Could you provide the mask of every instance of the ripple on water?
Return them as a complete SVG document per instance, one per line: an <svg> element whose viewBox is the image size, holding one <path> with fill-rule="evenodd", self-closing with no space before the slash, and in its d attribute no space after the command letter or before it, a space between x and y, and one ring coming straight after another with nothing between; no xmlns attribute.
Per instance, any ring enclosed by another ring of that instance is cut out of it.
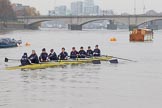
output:
<svg viewBox="0 0 162 108"><path fill-rule="evenodd" d="M102 108L106 107L117 108L121 107L124 108L133 108L131 107L138 108L140 107L145 108L160 108L162 105L161 101L162 99L162 71L161 63L162 59L162 52L161 48L162 44L161 31L155 34L154 42L150 43L129 43L129 35L128 31L84 31L80 32L74 31L54 31L52 30L48 31L17 31L4 35L8 37L13 37L17 39L21 38L25 42L30 42L32 46L28 47L22 46L22 47L7 49L0 49L0 107L9 108L54 108ZM130 62L122 60L119 60L119 64L111 64L108 62L103 62L99 65L85 64L53 68L42 69L38 70L28 70L24 71L18 70L12 71L2 70L5 65L9 65L7 66L19 65L19 62L15 62L11 61L7 63L4 64L4 57L13 58L20 58L24 52L28 52L30 55L31 50L35 49L39 56L41 49L45 47L49 51L52 45L58 55L60 51L61 47L66 47L66 51L70 52L73 45L78 49L83 45L85 49L90 45L93 49L96 44L99 44L102 54L106 54L128 59L136 60L139 62ZM114 43L107 42L111 36L115 36L118 41Z"/></svg>

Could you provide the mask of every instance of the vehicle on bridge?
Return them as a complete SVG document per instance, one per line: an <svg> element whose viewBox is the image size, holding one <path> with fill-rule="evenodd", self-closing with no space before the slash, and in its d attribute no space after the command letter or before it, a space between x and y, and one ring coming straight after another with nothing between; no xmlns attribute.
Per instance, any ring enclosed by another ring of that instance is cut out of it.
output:
<svg viewBox="0 0 162 108"><path fill-rule="evenodd" d="M134 30L130 32L130 41L142 41L140 42L148 41L152 41L153 39L153 30L151 29L134 29Z"/></svg>

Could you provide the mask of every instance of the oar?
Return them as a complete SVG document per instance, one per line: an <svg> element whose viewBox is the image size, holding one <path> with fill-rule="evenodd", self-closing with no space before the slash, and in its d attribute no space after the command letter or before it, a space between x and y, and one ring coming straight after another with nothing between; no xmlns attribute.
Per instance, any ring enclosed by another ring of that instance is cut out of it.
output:
<svg viewBox="0 0 162 108"><path fill-rule="evenodd" d="M16 61L20 61L20 59L11 59L5 58L5 62L8 62L9 60Z"/></svg>
<svg viewBox="0 0 162 108"><path fill-rule="evenodd" d="M138 62L130 59L129 59L117 57L111 56L107 56L105 57L110 57L123 60L134 62Z"/></svg>
<svg viewBox="0 0 162 108"><path fill-rule="evenodd" d="M118 64L118 59L113 59L111 60L107 60L111 63L114 64Z"/></svg>
<svg viewBox="0 0 162 108"><path fill-rule="evenodd" d="M75 59L71 59L75 61L83 60L92 59L90 58L77 58ZM99 60L92 60L92 63L95 64L101 64L101 61ZM69 55L69 57L70 57L70 56Z"/></svg>
<svg viewBox="0 0 162 108"><path fill-rule="evenodd" d="M99 60L92 60L92 63L95 64L101 64L101 61Z"/></svg>

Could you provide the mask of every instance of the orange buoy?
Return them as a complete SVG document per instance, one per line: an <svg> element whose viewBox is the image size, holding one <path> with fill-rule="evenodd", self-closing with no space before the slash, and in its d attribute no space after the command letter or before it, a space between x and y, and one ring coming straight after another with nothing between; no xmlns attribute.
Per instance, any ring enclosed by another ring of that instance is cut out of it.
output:
<svg viewBox="0 0 162 108"><path fill-rule="evenodd" d="M30 46L31 45L28 41L27 43L26 41L25 46Z"/></svg>
<svg viewBox="0 0 162 108"><path fill-rule="evenodd" d="M111 40L109 41L114 42L118 40L114 37L113 37L109 39Z"/></svg>

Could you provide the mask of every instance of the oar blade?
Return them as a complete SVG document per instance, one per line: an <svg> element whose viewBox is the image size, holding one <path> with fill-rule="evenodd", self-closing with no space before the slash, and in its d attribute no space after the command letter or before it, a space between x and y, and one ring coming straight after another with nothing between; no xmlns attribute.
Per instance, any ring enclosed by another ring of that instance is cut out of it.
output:
<svg viewBox="0 0 162 108"><path fill-rule="evenodd" d="M99 60L93 60L92 63L95 64L101 64L101 61Z"/></svg>
<svg viewBox="0 0 162 108"><path fill-rule="evenodd" d="M113 58L115 58L128 61L133 62L138 62L133 60L123 58L115 57Z"/></svg>
<svg viewBox="0 0 162 108"><path fill-rule="evenodd" d="M5 58L5 62L8 62L8 58Z"/></svg>
<svg viewBox="0 0 162 108"><path fill-rule="evenodd" d="M114 64L118 64L118 59L113 59L108 61L111 63Z"/></svg>
<svg viewBox="0 0 162 108"><path fill-rule="evenodd" d="M129 59L123 58L112 56L105 56L107 57L111 57L112 58L124 60L132 62L137 62L137 61Z"/></svg>

